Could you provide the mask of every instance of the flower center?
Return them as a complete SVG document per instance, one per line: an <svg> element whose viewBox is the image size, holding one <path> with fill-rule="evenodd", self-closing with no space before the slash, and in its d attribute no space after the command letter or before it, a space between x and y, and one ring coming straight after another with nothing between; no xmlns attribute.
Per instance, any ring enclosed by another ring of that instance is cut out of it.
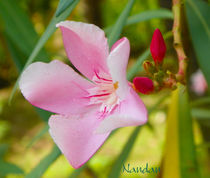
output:
<svg viewBox="0 0 210 178"><path fill-rule="evenodd" d="M90 104L101 104L100 111L101 112L104 114L106 113L110 113L114 107L118 104L119 104L119 99L116 93L116 91L118 87L118 82L114 83L113 82L111 78L106 74L102 73L104 74L100 75L95 72L96 75L93 77L92 81L96 84L94 88L88 89L89 94L88 96L90 99ZM100 76L104 76L102 77Z"/></svg>

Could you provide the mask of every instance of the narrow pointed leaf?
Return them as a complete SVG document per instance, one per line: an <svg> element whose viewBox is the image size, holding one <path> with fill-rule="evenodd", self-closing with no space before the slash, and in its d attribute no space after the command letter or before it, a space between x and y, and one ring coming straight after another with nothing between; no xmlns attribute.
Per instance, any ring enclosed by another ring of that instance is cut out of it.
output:
<svg viewBox="0 0 210 178"><path fill-rule="evenodd" d="M186 0L185 2L187 19L190 33L192 40L193 46L195 50L198 62L203 73L206 79L209 86L210 86L210 72L209 68L210 64L210 36L210 22L209 18L210 16L210 5L206 2L202 0Z"/></svg>
<svg viewBox="0 0 210 178"><path fill-rule="evenodd" d="M210 110L205 109L201 108L192 108L191 113L194 118L199 119L206 119L210 120Z"/></svg>
<svg viewBox="0 0 210 178"><path fill-rule="evenodd" d="M166 9L158 9L156 10L150 10L141 12L135 15L129 16L126 21L125 26L126 26L139 23L142 22L154 19L173 19L173 14L170 10ZM110 26L104 29L106 33L110 33L113 27L114 26Z"/></svg>
<svg viewBox="0 0 210 178"><path fill-rule="evenodd" d="M167 177L178 178L195 178L200 177L197 164L195 147L194 143L193 130L192 122L191 111L188 100L188 96L187 92L182 88L184 87L180 85L177 90L173 92L171 104L169 110L167 121L167 132L165 151L165 155L163 163L163 178L169 178Z"/></svg>
<svg viewBox="0 0 210 178"><path fill-rule="evenodd" d="M60 0L59 3L58 7L56 11L56 15L55 13L56 17L57 17L62 13L72 4L74 0Z"/></svg>
<svg viewBox="0 0 210 178"><path fill-rule="evenodd" d="M5 162L2 160L0 160L0 177L3 177L9 174L22 174L24 173L23 170L16 165L11 163Z"/></svg>
<svg viewBox="0 0 210 178"><path fill-rule="evenodd" d="M54 146L52 150L47 156L43 158L40 162L30 173L25 176L25 178L40 178L48 168L61 154L61 153L57 146Z"/></svg>
<svg viewBox="0 0 210 178"><path fill-rule="evenodd" d="M31 140L27 146L27 148L29 148L41 138L42 138L42 136L46 134L47 132L48 134L49 127L47 123L44 127L44 128L41 129Z"/></svg>
<svg viewBox="0 0 210 178"><path fill-rule="evenodd" d="M128 139L123 148L121 153L120 154L117 158L109 174L109 177L112 178L116 178L120 177L120 173L122 168L123 163L126 161L131 151L139 133L140 129L143 126L140 126L136 127ZM156 109L157 109L160 104L165 100L167 96L164 96L160 98L154 106L149 109L148 110L149 114L155 110ZM147 125L150 127L150 126L148 123Z"/></svg>
<svg viewBox="0 0 210 178"><path fill-rule="evenodd" d="M66 9L61 15L57 17L54 15L47 28L42 36L37 43L28 59L25 65L23 70L34 61L37 56L47 41L56 29L56 24L61 21L66 19L73 10L79 1L80 0L75 0L71 5L71 6ZM18 81L19 83L20 76L19 76L15 84L11 94L10 97L10 101L11 101L18 86Z"/></svg>
<svg viewBox="0 0 210 178"><path fill-rule="evenodd" d="M5 155L7 151L9 146L6 144L0 144L0 159L2 159L4 155Z"/></svg>
<svg viewBox="0 0 210 178"><path fill-rule="evenodd" d="M111 33L108 36L108 42L110 48L118 39L119 38L123 28L125 25L127 19L132 8L135 1L136 0L129 0L129 1L126 6L122 13L120 15L112 29Z"/></svg>

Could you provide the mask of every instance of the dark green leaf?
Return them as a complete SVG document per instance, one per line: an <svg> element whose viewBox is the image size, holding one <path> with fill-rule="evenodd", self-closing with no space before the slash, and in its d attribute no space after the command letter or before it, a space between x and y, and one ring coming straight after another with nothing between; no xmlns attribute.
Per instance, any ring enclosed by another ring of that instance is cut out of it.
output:
<svg viewBox="0 0 210 178"><path fill-rule="evenodd" d="M147 50L146 50L138 57L136 62L134 66L128 71L127 75L127 79L130 80L135 76L137 72L142 70L142 65L144 60L145 60L149 57L150 53L149 47Z"/></svg>
<svg viewBox="0 0 210 178"><path fill-rule="evenodd" d="M127 19L126 25L129 25L145 21L157 18L162 19L160 18L169 19L173 19L173 14L170 10L166 9L158 9L156 10L151 10L143 12L140 13L132 16Z"/></svg>
<svg viewBox="0 0 210 178"><path fill-rule="evenodd" d="M147 21L153 19L159 18L160 19L173 19L173 14L170 10L166 9L159 9L155 10L150 10L138 13L138 14L130 16L129 18L128 16L125 26L126 26L142 22ZM114 26L110 26L110 27L105 28L105 32L109 34L113 27Z"/></svg>
<svg viewBox="0 0 210 178"><path fill-rule="evenodd" d="M191 112L193 117L195 117L197 119L210 119L210 110L199 108L192 108Z"/></svg>
<svg viewBox="0 0 210 178"><path fill-rule="evenodd" d="M9 174L22 174L24 173L23 170L14 164L6 162L5 162L2 160L0 160L0 176L5 176Z"/></svg>
<svg viewBox="0 0 210 178"><path fill-rule="evenodd" d="M0 147L0 159L2 159L2 158L5 154L7 151L9 146L6 144L1 144Z"/></svg>
<svg viewBox="0 0 210 178"><path fill-rule="evenodd" d="M32 51L33 47L30 47L29 41L31 41L27 39L31 36L32 38L36 38L38 41L38 35L36 34L32 24L29 20L29 19L22 9L14 1L14 5L10 0L2 6L1 1L0 3L0 7L9 6L9 9L15 10L17 9L16 17L14 17L14 14L8 14L10 15L4 18L6 18L10 17L13 21L18 21L18 23L17 28L15 28L14 29L15 32L15 29L18 31L19 36L21 36L23 40L25 45L27 46L27 50L23 50L23 49L20 45L19 47L19 43L16 44L16 40L11 39L10 37L11 35L5 32L5 39L7 42L8 48L12 57L13 61L14 61L19 72L23 69L25 62L26 56L29 56L30 52ZM45 111L38 108L36 108L36 110L40 116L44 121L48 121L48 119L51 114L50 112ZM23 34L24 32L25 31L21 31L21 28L18 28L18 26L24 25L29 29L28 32L28 36L25 35L27 34ZM46 62L47 58L48 60L47 55L43 49L42 52L39 54L42 54L42 56L45 56ZM6 22L7 24L7 19L4 19ZM7 29L8 28L4 29L7 30ZM29 34L30 32L31 34L31 35ZM14 7L12 6L15 5ZM25 18L20 18L23 17Z"/></svg>
<svg viewBox="0 0 210 178"><path fill-rule="evenodd" d="M29 57L24 67L24 69L34 61L37 56L40 52L44 45L56 29L56 24L61 21L66 19L73 10L79 1L80 0L75 0L71 5L71 6L66 9L61 15L57 17L54 15L47 28L42 36L37 43ZM11 101L18 86L18 81L19 83L20 75L17 80L10 96L10 101Z"/></svg>
<svg viewBox="0 0 210 178"><path fill-rule="evenodd" d="M32 51L32 50L38 39L38 36L33 27L33 25L27 15L19 6L19 5L16 0L9 0L5 1L0 1L0 16L2 20L4 28L4 32L12 43L19 50L24 54L25 54L25 57L29 56ZM47 60L48 58L47 54L42 50L37 57L38 58L43 60ZM25 59L22 59L22 62L25 62Z"/></svg>
<svg viewBox="0 0 210 178"><path fill-rule="evenodd" d="M39 115L43 121L48 122L48 120L52 113L41 109L39 108L34 107L36 111Z"/></svg>
<svg viewBox="0 0 210 178"><path fill-rule="evenodd" d="M56 14L55 14L57 18L62 12L63 14L63 10L64 11L72 4L74 0L60 0L59 3L58 7L56 11Z"/></svg>
<svg viewBox="0 0 210 178"><path fill-rule="evenodd" d="M108 36L108 42L110 48L118 39L121 33L127 19L132 8L135 1L136 0L129 0L129 1L126 6L122 13L120 15L113 27L111 32Z"/></svg>
<svg viewBox="0 0 210 178"><path fill-rule="evenodd" d="M195 100L191 102L191 105L192 107L202 105L210 104L210 97L202 97L204 98L200 98Z"/></svg>
<svg viewBox="0 0 210 178"><path fill-rule="evenodd" d="M186 0L186 11L188 24L190 33L192 40L193 46L195 50L200 67L206 79L209 86L210 86L210 72L209 68L210 64L210 36L210 19L209 21L210 15L210 5L202 0Z"/></svg>
<svg viewBox="0 0 210 178"><path fill-rule="evenodd" d="M61 154L61 153L57 146L54 146L52 150L47 156L43 158L37 166L28 174L27 174L25 178L40 178L48 168Z"/></svg>

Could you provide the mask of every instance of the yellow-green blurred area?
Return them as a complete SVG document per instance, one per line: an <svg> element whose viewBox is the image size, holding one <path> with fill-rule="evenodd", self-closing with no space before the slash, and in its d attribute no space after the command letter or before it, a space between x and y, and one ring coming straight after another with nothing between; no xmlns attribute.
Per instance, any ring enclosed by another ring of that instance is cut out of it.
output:
<svg viewBox="0 0 210 178"><path fill-rule="evenodd" d="M49 154L53 147L54 143L48 132L32 143L37 134L46 127L46 122L43 121L29 102L24 99L19 90L16 94L9 105L9 97L15 82L19 74L15 64L12 59L13 58L5 31L4 22L0 15L0 37L1 41L0 46L0 145L5 144L8 146L2 159L6 162L14 164L21 168L25 174L29 173L45 156ZM161 98L165 99L153 109L149 115L149 124L141 127L135 142L127 159L124 163L124 166L137 167L145 167L147 163L149 168L158 167L162 172L165 147L167 110L171 101L170 97L171 93L168 89L156 94L146 96L140 95L148 109L151 109ZM119 128L105 143L93 157L88 162L78 177L84 178L93 177L103 178L108 177L109 173L118 157L126 144L135 127ZM70 20L93 23L104 29L114 24L127 3L127 0L81 0L68 18ZM172 29L173 19L153 19L147 21L127 26L123 29L121 36L125 36L130 40L131 48L131 52L128 69L135 65L137 58L149 47L153 32L157 27L164 34ZM39 36L43 34L58 5L58 1L32 0L21 0L17 3L26 14L27 14ZM210 133L209 129L210 125L209 122L193 120L193 124L197 156L199 167L202 177L209 177L210 173L209 147L208 142ZM61 60L69 64L64 48L60 31L57 29L47 42L45 48L51 60L56 59ZM74 170L62 154L47 170L44 174L42 178L68 178ZM136 0L130 15L134 15L144 11L149 10L164 8L171 10L172 2L167 0ZM166 57L164 63L171 71L177 72L177 57L173 45L173 37L166 39L167 49ZM123 171L123 166L120 173L122 178L127 177L143 177L148 178L161 177L161 173L130 173ZM9 174L5 177L12 178L19 178L25 176L14 174ZM135 75L146 75L141 70ZM23 60L26 60L28 56L22 54ZM19 41L19 43L24 43L24 41ZM150 55L147 59L151 59ZM178 171L174 169L174 172Z"/></svg>

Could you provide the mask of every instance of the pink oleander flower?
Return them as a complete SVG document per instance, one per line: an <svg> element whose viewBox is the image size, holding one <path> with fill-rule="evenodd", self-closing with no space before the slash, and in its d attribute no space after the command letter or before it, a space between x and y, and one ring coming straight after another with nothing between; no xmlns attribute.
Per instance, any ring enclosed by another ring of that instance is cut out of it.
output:
<svg viewBox="0 0 210 178"><path fill-rule="evenodd" d="M19 84L22 93L27 100L34 106L56 113L50 117L49 122L50 129L49 131L53 139L73 167L78 168L88 161L104 142L107 138L112 130L120 127L140 125L147 121L147 111L142 101L126 79L126 69L129 57L130 49L130 45L128 39L124 37L116 42L112 47L110 52L104 32L95 25L69 21L64 21L56 25L61 29L65 48L67 55L71 62L85 77L81 76L70 67L62 62L55 60L49 63L37 62L30 65L23 73Z"/></svg>
<svg viewBox="0 0 210 178"><path fill-rule="evenodd" d="M162 35L159 29L156 29L153 34L152 40L150 46L150 50L154 61L156 65L161 64L163 61L166 51L166 46Z"/></svg>
<svg viewBox="0 0 210 178"><path fill-rule="evenodd" d="M133 83L136 90L141 93L145 94L149 94L153 92L154 90L154 86L153 82L150 78L146 77L136 77L133 79Z"/></svg>
<svg viewBox="0 0 210 178"><path fill-rule="evenodd" d="M197 72L193 74L191 78L192 84L192 90L198 95L203 95L207 89L208 87L207 83L201 71L199 69Z"/></svg>

